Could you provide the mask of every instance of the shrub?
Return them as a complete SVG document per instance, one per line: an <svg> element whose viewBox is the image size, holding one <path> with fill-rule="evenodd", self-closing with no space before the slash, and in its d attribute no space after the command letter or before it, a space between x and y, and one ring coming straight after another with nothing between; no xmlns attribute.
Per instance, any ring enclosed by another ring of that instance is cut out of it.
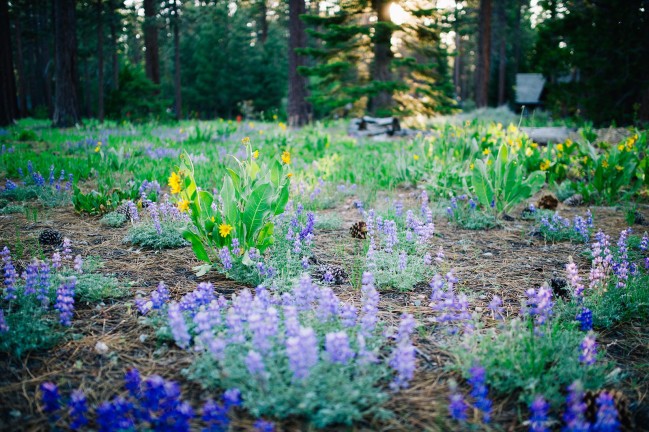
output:
<svg viewBox="0 0 649 432"><path fill-rule="evenodd" d="M135 223L129 230L123 241L126 243L132 243L141 247L159 250L166 249L183 247L189 244L183 237L183 231L189 222L187 215L181 212L180 209L171 204L166 198L160 203L147 202L147 209L148 217L140 219L139 215L136 208L132 210L131 220L140 222Z"/></svg>
<svg viewBox="0 0 649 432"><path fill-rule="evenodd" d="M447 215L448 219L465 229L474 230L479 230L490 229L498 226L499 222L495 216L480 209L476 201L465 194L460 196L451 198L450 204L447 208Z"/></svg>
<svg viewBox="0 0 649 432"><path fill-rule="evenodd" d="M120 227L126 222L126 215L115 212L110 212L103 216L99 223L102 225L115 228Z"/></svg>
<svg viewBox="0 0 649 432"><path fill-rule="evenodd" d="M171 335L177 345L194 353L197 357L189 371L189 376L209 389L237 387L241 392L244 406L255 416L266 415L280 418L303 416L317 428L332 424L350 424L368 415L384 415L383 403L389 398L382 387L390 382L393 389L406 388L414 372L414 348L409 340L415 324L411 316L404 315L389 358L380 358L379 353L390 349L390 342L382 334L376 313L379 299L371 274L365 273L363 281L363 306L359 313L352 305L341 303L330 288L314 286L308 276L303 276L290 293L274 294L259 286L254 297L248 290L241 291L229 302L222 297L216 299L211 284L201 283L195 291L184 296L179 302L163 303L168 296L158 292L147 302L138 303L150 306L140 310L153 318L154 325L159 326L161 317L164 324L159 333Z"/></svg>
<svg viewBox="0 0 649 432"><path fill-rule="evenodd" d="M561 217L557 211L550 217L547 212L534 211L533 213L538 221L538 233L545 239L551 241L561 241L566 240L582 242L588 242L594 226L591 212L588 210L585 216L575 216L572 221L570 219Z"/></svg>

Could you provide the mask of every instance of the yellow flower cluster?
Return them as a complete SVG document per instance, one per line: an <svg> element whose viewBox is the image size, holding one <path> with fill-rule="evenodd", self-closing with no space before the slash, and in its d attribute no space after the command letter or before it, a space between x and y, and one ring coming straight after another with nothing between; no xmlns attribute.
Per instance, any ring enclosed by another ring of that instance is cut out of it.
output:
<svg viewBox="0 0 649 432"><path fill-rule="evenodd" d="M183 212L187 212L189 208L189 201L185 199L183 199L177 203L177 207L179 211Z"/></svg>
<svg viewBox="0 0 649 432"><path fill-rule="evenodd" d="M172 194L176 194L180 193L181 189L181 178L179 174L175 172L172 172L168 180L168 185L170 186Z"/></svg>
<svg viewBox="0 0 649 432"><path fill-rule="evenodd" d="M540 163L540 169L543 171L548 170L551 165L551 164L550 160L546 159Z"/></svg>
<svg viewBox="0 0 649 432"><path fill-rule="evenodd" d="M226 237L232 232L233 228L231 225L224 223L220 225L219 226L219 233L221 236L222 237Z"/></svg>
<svg viewBox="0 0 649 432"><path fill-rule="evenodd" d="M288 165L289 164L291 163L291 156L289 152L288 151L284 151L281 156L281 159L283 163Z"/></svg>

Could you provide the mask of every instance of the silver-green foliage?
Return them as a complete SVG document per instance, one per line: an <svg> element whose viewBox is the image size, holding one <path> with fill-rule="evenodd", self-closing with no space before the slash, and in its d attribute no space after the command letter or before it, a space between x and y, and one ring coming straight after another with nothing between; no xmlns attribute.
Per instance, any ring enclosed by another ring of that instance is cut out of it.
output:
<svg viewBox="0 0 649 432"><path fill-rule="evenodd" d="M152 222L147 221L137 224L130 228L124 240L124 243L129 243L146 248L159 250L164 249L169 249L183 247L190 244L182 237L182 229L177 222L161 222L161 232L158 231Z"/></svg>
<svg viewBox="0 0 649 432"><path fill-rule="evenodd" d="M115 212L110 212L103 216L99 223L102 225L115 228L120 227L126 222L126 216L122 214Z"/></svg>

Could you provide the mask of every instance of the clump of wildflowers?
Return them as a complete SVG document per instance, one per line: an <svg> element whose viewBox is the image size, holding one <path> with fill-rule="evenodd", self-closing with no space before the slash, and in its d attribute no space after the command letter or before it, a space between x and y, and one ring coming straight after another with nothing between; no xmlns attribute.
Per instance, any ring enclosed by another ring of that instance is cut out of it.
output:
<svg viewBox="0 0 649 432"><path fill-rule="evenodd" d="M582 342L581 347L582 353L579 358L581 362L587 365L591 365L596 362L597 352L597 345L596 340L594 334L590 333L585 336Z"/></svg>
<svg viewBox="0 0 649 432"><path fill-rule="evenodd" d="M592 428L593 431L598 432L618 432L621 428L619 419L619 415L615 406L614 400L611 394L607 392L601 392L596 401L598 408L595 422Z"/></svg>
<svg viewBox="0 0 649 432"><path fill-rule="evenodd" d="M54 308L59 311L60 323L65 326L70 326L74 309L74 294L76 283L76 277L69 277L66 281L61 284L57 291L56 298L56 302Z"/></svg>
<svg viewBox="0 0 649 432"><path fill-rule="evenodd" d="M529 407L530 411L529 430L531 432L549 432L550 430L548 426L549 422L548 415L550 406L544 398L540 395L535 397Z"/></svg>

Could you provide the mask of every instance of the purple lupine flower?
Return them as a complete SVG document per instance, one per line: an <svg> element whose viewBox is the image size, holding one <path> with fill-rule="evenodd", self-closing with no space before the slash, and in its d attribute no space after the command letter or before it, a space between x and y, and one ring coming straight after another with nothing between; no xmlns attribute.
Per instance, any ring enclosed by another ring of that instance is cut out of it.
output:
<svg viewBox="0 0 649 432"><path fill-rule="evenodd" d="M580 324L580 329L583 331L588 331L592 330L593 326L592 315L592 311L586 307L582 307L579 313L577 314L576 319Z"/></svg>
<svg viewBox="0 0 649 432"><path fill-rule="evenodd" d="M592 430L595 432L617 432L621 429L618 412L615 406L614 400L611 394L607 392L601 392L596 401L598 408L595 424L593 426Z"/></svg>
<svg viewBox="0 0 649 432"><path fill-rule="evenodd" d="M134 368L130 368L125 374L124 379L126 388L131 396L136 399L140 397L141 388L141 384L142 380L138 369Z"/></svg>
<svg viewBox="0 0 649 432"><path fill-rule="evenodd" d="M64 281L57 290L56 301L54 308L59 311L60 323L65 326L70 326L74 309L74 294L76 283L76 278L73 276Z"/></svg>
<svg viewBox="0 0 649 432"><path fill-rule="evenodd" d="M467 410L468 406L464 399L463 394L455 392L450 395L449 412L453 419L462 422L467 419Z"/></svg>
<svg viewBox="0 0 649 432"><path fill-rule="evenodd" d="M184 348L188 348L191 338L186 323L181 311L179 303L174 302L169 304L168 311L168 323L174 340L179 347Z"/></svg>
<svg viewBox="0 0 649 432"><path fill-rule="evenodd" d="M423 264L427 266L432 264L432 258L431 254L427 252L424 256L423 259Z"/></svg>
<svg viewBox="0 0 649 432"><path fill-rule="evenodd" d="M51 259L52 267L53 269L57 270L61 268L61 256L59 252L54 252Z"/></svg>
<svg viewBox="0 0 649 432"><path fill-rule="evenodd" d="M242 317L237 313L233 307L228 309L226 317L226 325L228 337L228 341L232 343L243 343L245 339Z"/></svg>
<svg viewBox="0 0 649 432"><path fill-rule="evenodd" d="M492 402L488 398L488 388L486 384L486 372L484 368L478 365L471 367L469 372L470 374L468 381L472 387L471 394L475 402L475 407L483 413L483 419L484 423L488 423L490 420L492 406Z"/></svg>
<svg viewBox="0 0 649 432"><path fill-rule="evenodd" d="M563 419L565 423L565 430L573 432L588 432L590 427L589 423L585 419L584 413L585 414L587 407L583 400L584 394L582 384L578 381L576 381L568 387L568 394L566 399L567 405L566 409L563 415Z"/></svg>
<svg viewBox="0 0 649 432"><path fill-rule="evenodd" d="M536 290L531 288L526 291L527 298L522 313L534 320L535 327L537 330L548 321L553 312L553 307L554 303L552 299L552 291L547 286L543 286Z"/></svg>
<svg viewBox="0 0 649 432"><path fill-rule="evenodd" d="M440 245L436 254L435 261L439 263L443 262L445 256L442 245L441 247Z"/></svg>
<svg viewBox="0 0 649 432"><path fill-rule="evenodd" d="M63 260L72 260L71 240L69 238L65 237L64 237L62 245Z"/></svg>
<svg viewBox="0 0 649 432"><path fill-rule="evenodd" d="M305 240L306 239L311 235L313 234L314 227L315 223L315 214L312 212L307 212L307 220L304 228L300 231L299 236L301 240Z"/></svg>
<svg viewBox="0 0 649 432"><path fill-rule="evenodd" d="M36 293L36 289L38 285L39 281L38 274L38 269L39 265L37 260L35 259L28 264L26 270L23 274L23 278L25 279L24 294L29 295Z"/></svg>
<svg viewBox="0 0 649 432"><path fill-rule="evenodd" d="M48 180L49 185L52 186L54 182L54 165L52 165L51 164L50 169Z"/></svg>
<svg viewBox="0 0 649 432"><path fill-rule="evenodd" d="M501 298L500 297L495 295L492 299L488 306L492 314L492 318L495 319L504 319L504 309L502 306L503 303Z"/></svg>
<svg viewBox="0 0 649 432"><path fill-rule="evenodd" d="M409 382L413 379L416 366L416 351L413 345L410 337L415 327L416 323L411 314L402 314L397 336L396 346L393 350L389 364L395 371L396 375L390 386L395 391L402 388L408 388Z"/></svg>
<svg viewBox="0 0 649 432"><path fill-rule="evenodd" d="M9 326L7 325L3 309L0 309L0 333L4 333L8 331L9 331Z"/></svg>
<svg viewBox="0 0 649 432"><path fill-rule="evenodd" d="M133 404L121 397L116 397L111 401L104 402L99 405L96 411L97 417L96 421L99 427L99 432L110 432L118 430L132 430L136 426L132 416Z"/></svg>
<svg viewBox="0 0 649 432"><path fill-rule="evenodd" d="M394 204L395 215L398 217L401 217L403 213L403 203L400 201L395 201Z"/></svg>
<svg viewBox="0 0 649 432"><path fill-rule="evenodd" d="M316 315L321 322L325 322L331 318L337 316L339 311L339 307L340 301L331 288L324 287L320 289L318 300L318 305L316 311Z"/></svg>
<svg viewBox="0 0 649 432"><path fill-rule="evenodd" d="M378 321L377 317L379 300L379 294L374 285L374 276L369 272L364 272L362 278L362 286L361 290L362 296L361 319L361 330L367 334L373 331Z"/></svg>
<svg viewBox="0 0 649 432"><path fill-rule="evenodd" d="M405 251L401 251L399 254L398 264L398 268L400 272L404 272L406 270L407 264L407 255Z"/></svg>
<svg viewBox="0 0 649 432"><path fill-rule="evenodd" d="M77 273L82 274L83 272L83 260L81 256L82 255L77 255L74 260L74 269Z"/></svg>
<svg viewBox="0 0 649 432"><path fill-rule="evenodd" d="M228 410L223 405L217 404L214 400L210 399L204 403L202 410L202 420L206 423L207 427L202 432L220 432L227 431L231 422L228 414Z"/></svg>
<svg viewBox="0 0 649 432"><path fill-rule="evenodd" d="M384 248L387 253L392 253L394 247L398 243L397 230L396 222L391 220L386 220L384 223L384 228L383 232L385 235L385 243Z"/></svg>
<svg viewBox="0 0 649 432"><path fill-rule="evenodd" d="M169 301L169 292L165 284L161 281L155 291L154 290L151 295L152 309L161 309L166 302Z"/></svg>
<svg viewBox="0 0 649 432"><path fill-rule="evenodd" d="M422 216L425 216L426 210L427 206L428 208L429 198L427 192L423 189L421 195L420 193L421 207L421 212Z"/></svg>
<svg viewBox="0 0 649 432"><path fill-rule="evenodd" d="M223 395L224 406L228 409L235 407L241 406L242 402L242 398L240 390L236 388L232 388L226 390Z"/></svg>
<svg viewBox="0 0 649 432"><path fill-rule="evenodd" d="M162 235L162 228L161 224L160 213L158 205L155 203L150 203L148 207L147 208L150 216L153 222L155 228L158 235Z"/></svg>
<svg viewBox="0 0 649 432"><path fill-rule="evenodd" d="M126 205L128 210L128 214L132 222L137 222L140 218L137 206L132 200L127 200ZM158 231L158 227L156 225L156 229L160 235L160 231Z"/></svg>
<svg viewBox="0 0 649 432"><path fill-rule="evenodd" d="M39 275L39 288L37 298L41 302L42 306L46 308L49 302L49 298L48 298L50 286L50 268L48 264L44 261L40 263L39 268L38 277Z"/></svg>
<svg viewBox="0 0 649 432"><path fill-rule="evenodd" d="M577 299L581 299L584 290L584 286L581 282L581 278L578 273L578 269L576 264L570 258L570 262L566 266L566 270L568 282L573 290L573 294Z"/></svg>
<svg viewBox="0 0 649 432"><path fill-rule="evenodd" d="M5 246L1 254L4 265L4 271L5 299L10 300L16 299L16 291L15 284L18 276L12 262L9 249Z"/></svg>
<svg viewBox="0 0 649 432"><path fill-rule="evenodd" d="M6 180L5 189L6 191L15 190L17 187L17 185L12 181L8 179Z"/></svg>
<svg viewBox="0 0 649 432"><path fill-rule="evenodd" d="M71 394L68 404L70 419L70 429L75 430L79 430L88 424L88 420L86 416L88 409L86 397L84 393L80 390L74 390Z"/></svg>
<svg viewBox="0 0 649 432"><path fill-rule="evenodd" d="M582 352L579 358L581 362L587 365L591 365L596 362L597 352L597 345L595 337L591 332L590 334L586 335L582 342L580 346Z"/></svg>
<svg viewBox="0 0 649 432"><path fill-rule="evenodd" d="M641 250L641 251L646 252L649 248L649 237L646 232L643 235L642 239L639 246Z"/></svg>
<svg viewBox="0 0 649 432"><path fill-rule="evenodd" d="M274 432L275 428L274 423L260 419L255 422L253 426L255 432Z"/></svg>
<svg viewBox="0 0 649 432"><path fill-rule="evenodd" d="M310 304L315 298L316 287L313 284L309 275L305 273L300 278L297 283L294 287L294 292L295 306L300 310L304 310L309 309Z"/></svg>
<svg viewBox="0 0 649 432"><path fill-rule="evenodd" d="M542 396L538 395L529 406L531 415L529 422L530 426L529 428L529 432L549 432L550 430L548 426L548 415L550 406Z"/></svg>
<svg viewBox="0 0 649 432"><path fill-rule="evenodd" d="M245 358L244 362L248 371L251 375L264 378L267 375L262 355L256 351L250 350Z"/></svg>
<svg viewBox="0 0 649 432"><path fill-rule="evenodd" d="M51 414L59 410L61 407L60 394L59 396L58 388L55 383L49 382L45 382L40 385L41 395L41 402L43 405L43 409L46 413Z"/></svg>
<svg viewBox="0 0 649 432"><path fill-rule="evenodd" d="M219 250L219 257L223 266L225 270L229 270L232 269L232 259L231 255L230 250L226 245Z"/></svg>
<svg viewBox="0 0 649 432"><path fill-rule="evenodd" d="M354 357L354 353L350 348L348 336L345 331L335 332L327 333L325 337L325 350L328 358L331 363L336 363L345 364Z"/></svg>
<svg viewBox="0 0 649 432"><path fill-rule="evenodd" d="M318 342L314 330L310 328L301 327L297 336L287 338L286 343L286 351L289 361L289 365L294 374L295 378L300 379L306 378L309 374L310 370L318 361L319 356L318 349Z"/></svg>
<svg viewBox="0 0 649 432"><path fill-rule="evenodd" d="M345 303L340 305L340 310L339 315L343 326L348 327L353 327L356 323L357 315L357 311L356 307L350 304Z"/></svg>

